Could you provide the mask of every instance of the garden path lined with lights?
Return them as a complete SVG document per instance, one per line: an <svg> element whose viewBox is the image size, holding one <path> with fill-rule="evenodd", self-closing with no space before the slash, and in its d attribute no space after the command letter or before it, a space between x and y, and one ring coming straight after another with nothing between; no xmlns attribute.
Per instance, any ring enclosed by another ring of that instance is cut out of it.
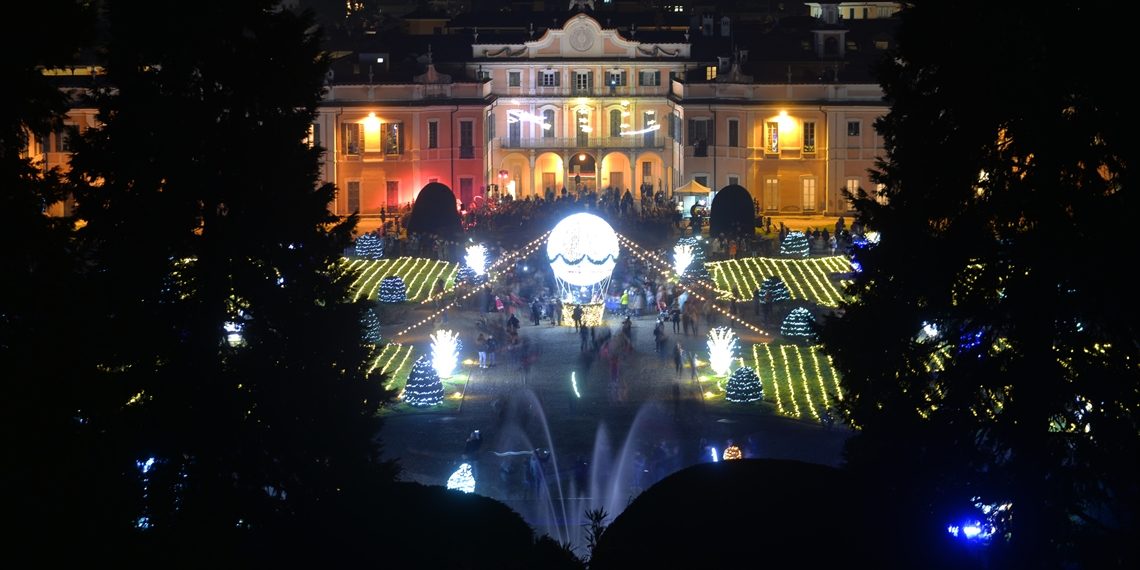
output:
<svg viewBox="0 0 1140 570"><path fill-rule="evenodd" d="M717 288L695 280L684 285L691 295L707 304L710 309L769 341L743 345L736 359L740 366L752 366L760 377L765 400L775 405L777 414L807 421L819 421L824 411L842 398L837 377L829 358L819 347L769 342L774 335L710 302L735 287L747 298L766 276L776 275L787 283L793 299L816 302L824 306L837 306L842 295L833 282L832 274L850 271L848 260L841 256L796 260L765 258L750 258L707 263ZM415 358L413 346L402 344L406 335L426 324L436 322L442 313L481 291L481 287L468 284L453 285L458 265L440 261L412 258L400 258L393 260L364 261L360 260L346 261L350 269L360 272L354 284L357 297L375 298L380 281L388 275L399 275L407 281L409 302L419 301L420 306L436 298L428 295L435 280L443 277L450 287L440 296L454 294L454 300L400 331L377 354L368 370L388 374L387 388L401 391ZM618 233L619 242L628 254L654 266L677 283L676 275L670 263ZM741 404L731 404L724 399L727 378L702 375L700 379L706 404L741 409ZM507 263L526 258L545 244L547 233L520 248L505 254L488 268L488 273L501 268ZM471 363L465 363L460 374L446 384L445 407L449 409L462 398Z"/></svg>

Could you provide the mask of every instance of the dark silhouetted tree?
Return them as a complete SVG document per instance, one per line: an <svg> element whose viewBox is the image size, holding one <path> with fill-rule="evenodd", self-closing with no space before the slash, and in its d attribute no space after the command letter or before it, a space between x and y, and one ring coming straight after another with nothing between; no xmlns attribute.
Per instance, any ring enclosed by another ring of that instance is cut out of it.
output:
<svg viewBox="0 0 1140 570"><path fill-rule="evenodd" d="M755 219L753 213L753 200L747 189L739 185L727 185L717 192L712 202L709 221L710 227L710 236L729 235L752 235L754 231Z"/></svg>
<svg viewBox="0 0 1140 570"><path fill-rule="evenodd" d="M335 190L317 176L321 150L303 143L322 93L326 62L311 19L263 1L203 5L164 19L129 2L109 1L105 7L110 39L106 52L107 81L114 87L99 98L101 128L90 130L78 144L71 171L76 184L91 184L79 192L79 215L88 222L78 236L91 269L89 285L98 301L85 313L101 330L83 339L99 357L96 382L105 405L85 419L100 435L90 444L102 463L88 475L90 492L103 500L105 509L84 515L102 519L98 535L127 531L133 546L206 559L288 559L353 541L381 491L394 475L393 466L380 460L378 406L388 397L379 378L365 374L368 347L360 339L364 303L347 303L351 275L339 259L349 243L356 218L338 219L327 211ZM223 324L241 319L243 343L227 343ZM96 540L95 559L111 552L122 558L133 552ZM153 457L144 497L137 462Z"/></svg>
<svg viewBox="0 0 1140 570"><path fill-rule="evenodd" d="M457 202L454 193L445 185L433 182L424 186L415 200L407 226L409 232L431 234L435 234L448 239L454 240L461 236L462 232L461 222L456 206Z"/></svg>
<svg viewBox="0 0 1140 570"><path fill-rule="evenodd" d="M81 50L90 47L95 35L95 15L88 2L69 0L48 0L22 6L10 16L10 25L0 37L0 75L6 78L6 103L0 106L0 249L0 272L4 293L0 297L0 374L5 395L0 401L0 442L5 454L0 500L8 521L5 539L7 556L13 559L35 556L41 563L49 563L60 553L56 547L66 525L73 530L84 526L81 514L99 507L97 497L90 496L85 476L99 459L87 444L96 429L84 420L98 402L91 399L87 371L88 347L74 342L88 322L76 317L84 303L79 284L81 261L73 252L74 218L46 216L49 207L60 208L70 189L57 170L47 170L42 161L50 149L44 135L63 132L63 116L69 103L64 93L42 70L80 65Z"/></svg>
<svg viewBox="0 0 1140 570"><path fill-rule="evenodd" d="M847 459L854 472L890 482L890 506L912 521L913 536L904 541L920 549L947 537L946 526L984 517L975 506L1010 503L1012 516L986 549L990 567L1056 568L1060 567L1131 568L1140 563L1135 545L1140 504L1140 367L1140 331L1123 295L1135 282L1121 267L1120 248L1135 242L1136 195L1128 190L1128 166L1135 157L1130 119L1132 96L1113 81L1120 69L1102 54L1127 52L1134 35L1114 5L1064 1L1040 12L1019 4L925 2L904 10L897 45L880 72L890 112L876 123L887 152L871 178L884 186L885 205L861 193L854 198L859 220L883 239L855 253L861 266L840 317L828 319L821 337L841 376L845 397L838 407L860 430L848 444ZM976 96L979 85L992 86L984 100ZM945 34L948 21L955 21L955 33Z"/></svg>

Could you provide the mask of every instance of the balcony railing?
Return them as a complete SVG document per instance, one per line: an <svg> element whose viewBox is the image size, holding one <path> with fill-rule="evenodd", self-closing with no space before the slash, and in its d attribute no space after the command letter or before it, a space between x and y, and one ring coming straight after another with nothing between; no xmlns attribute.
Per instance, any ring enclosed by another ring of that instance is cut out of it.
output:
<svg viewBox="0 0 1140 570"><path fill-rule="evenodd" d="M630 149L653 148L657 149L664 148L665 141L663 136L656 136L648 141L641 135L622 137L592 137L585 139L585 145L581 144L582 140L578 137L544 137L512 139L507 137L499 139L500 147L506 149L556 149L599 148L613 148Z"/></svg>

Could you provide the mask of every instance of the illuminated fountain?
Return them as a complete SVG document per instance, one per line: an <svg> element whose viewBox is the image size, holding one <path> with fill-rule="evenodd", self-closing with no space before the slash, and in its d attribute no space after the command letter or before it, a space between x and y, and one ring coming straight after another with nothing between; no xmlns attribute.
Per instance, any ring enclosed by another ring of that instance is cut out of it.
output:
<svg viewBox="0 0 1140 570"><path fill-rule="evenodd" d="M576 213L565 218L557 224L551 232L547 242L547 257L559 289L559 294L565 305L582 305L583 319L586 325L600 325L604 310L604 296L619 253L618 239L611 226L598 216L586 213ZM573 322L565 319L566 326L573 326Z"/></svg>
<svg viewBox="0 0 1140 570"><path fill-rule="evenodd" d="M570 543L579 555L585 554L587 510L605 509L607 524L612 522L639 493L654 483L648 464L638 460L638 451L649 449L663 441L675 442L679 437L672 416L659 406L644 404L638 409L623 439L614 440L605 422L600 422L595 430L592 449L568 450L560 447L552 438L544 407L532 390L526 389L514 393L514 397L506 404L506 420L492 444L493 453L500 462L514 462L516 470L537 464L542 471L541 483L524 495L495 497L516 509L539 534L548 534L561 543ZM685 466L678 456L675 464L657 476L666 476ZM581 459L586 461L585 469L578 474Z"/></svg>

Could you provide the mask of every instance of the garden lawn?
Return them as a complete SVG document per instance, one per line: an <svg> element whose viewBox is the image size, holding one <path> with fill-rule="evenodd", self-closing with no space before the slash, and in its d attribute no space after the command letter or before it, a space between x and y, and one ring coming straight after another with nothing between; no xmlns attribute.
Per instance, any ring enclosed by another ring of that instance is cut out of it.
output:
<svg viewBox="0 0 1140 570"><path fill-rule="evenodd" d="M409 345L387 344L375 357L368 371L377 370L387 374L385 388L395 391L401 396L413 364L418 356L413 354L413 346ZM467 364L461 363L452 377L443 380L444 388L444 398L441 404L429 407L415 407L404 403L400 397L381 408L380 415L404 413L440 412L451 413L458 411L467 382L470 370Z"/></svg>
<svg viewBox="0 0 1140 570"><path fill-rule="evenodd" d="M705 263L718 289L729 293L735 288L744 300L750 300L754 292L765 278L775 275L781 279L788 287L792 300L813 302L822 306L837 307L844 295L837 286L838 282L836 275L852 271L849 259L841 256L795 259L757 257Z"/></svg>
<svg viewBox="0 0 1140 570"><path fill-rule="evenodd" d="M370 260L351 258L342 260L349 270L355 272L357 276L351 287L353 301L363 298L375 300L381 282L384 278L392 275L401 277L407 287L407 300L413 302L420 302L428 298L437 279L443 279L448 290L454 287L454 281L458 268L458 264L444 261L423 258L401 257L394 259Z"/></svg>
<svg viewBox="0 0 1140 570"><path fill-rule="evenodd" d="M738 359L738 366L750 366L755 369L761 380L764 401L775 405L777 413L793 418L810 421L818 421L823 410L834 405L837 399L841 399L837 375L832 366L830 360L819 345L803 346L793 344L759 343L744 351L746 357ZM727 402L724 397L727 378L702 376L701 386L705 393L705 404L722 407L726 410L743 411L761 408L754 403L748 404Z"/></svg>

